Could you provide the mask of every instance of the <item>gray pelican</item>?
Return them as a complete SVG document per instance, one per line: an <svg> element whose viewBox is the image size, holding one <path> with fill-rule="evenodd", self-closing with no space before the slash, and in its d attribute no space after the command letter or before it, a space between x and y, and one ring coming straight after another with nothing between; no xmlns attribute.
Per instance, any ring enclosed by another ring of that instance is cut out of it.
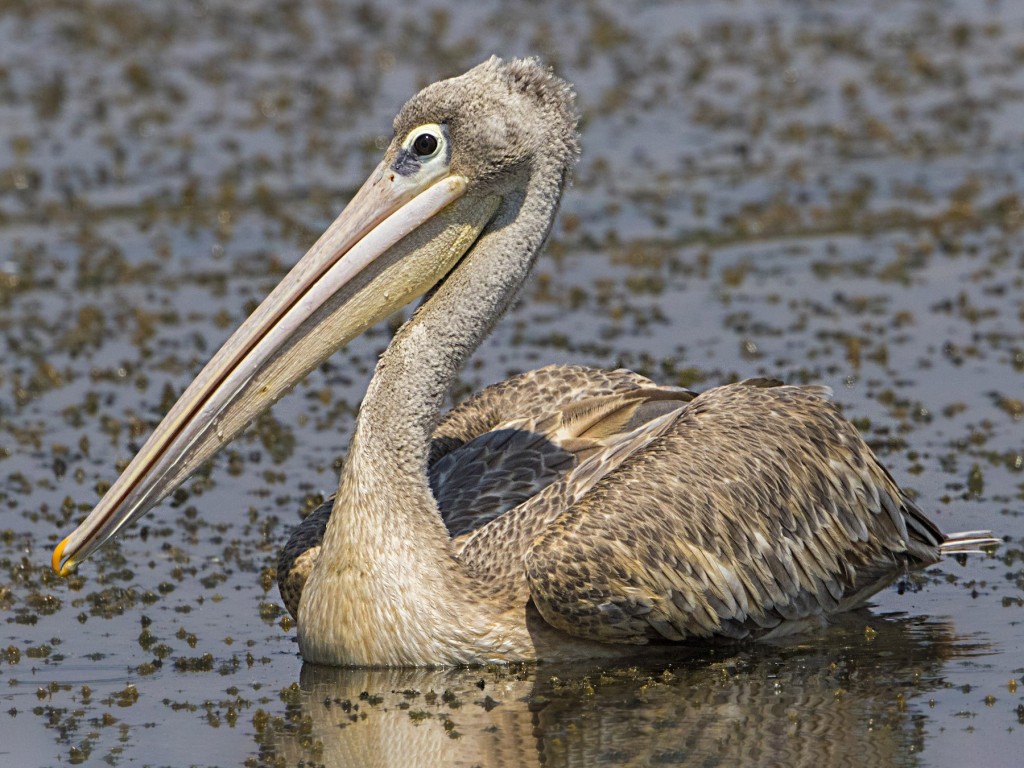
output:
<svg viewBox="0 0 1024 768"><path fill-rule="evenodd" d="M419 297L427 297L383 353L362 403L334 504L315 557L292 552L286 564L305 560L305 577L285 599L297 616L299 650L306 661L328 665L425 666L625 656L644 645L775 637L822 623L831 614L853 608L906 571L935 563L943 553L971 551L996 542L987 531L944 535L896 484L851 425L840 416L823 389L757 379L694 393L655 385L637 374L567 367L544 368L490 388L440 422L441 405L455 376L515 297L545 242L578 148L573 89L535 61L491 59L463 75L425 88L400 110L384 159L329 229L207 364L89 516L53 552L53 568L65 575L125 525L147 511L296 382L350 339ZM456 493L440 485L473 475L481 478ZM509 494L502 473L520 484Z"/></svg>

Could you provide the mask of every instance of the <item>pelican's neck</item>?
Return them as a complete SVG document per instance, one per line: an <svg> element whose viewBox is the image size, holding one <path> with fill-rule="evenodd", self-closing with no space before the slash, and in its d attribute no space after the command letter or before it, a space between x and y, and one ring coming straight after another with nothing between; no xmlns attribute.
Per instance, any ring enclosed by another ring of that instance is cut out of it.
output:
<svg viewBox="0 0 1024 768"><path fill-rule="evenodd" d="M510 649L491 646L520 642L499 626L498 607L486 604L471 574L452 554L450 539L428 485L427 470L429 443L445 396L459 371L514 299L547 235L560 197L565 167L536 167L524 189L505 196L493 220L455 270L397 334L381 358L362 404L334 507L316 567L304 592L299 616L300 644L305 659L344 664L421 664L482 662L509 658Z"/></svg>

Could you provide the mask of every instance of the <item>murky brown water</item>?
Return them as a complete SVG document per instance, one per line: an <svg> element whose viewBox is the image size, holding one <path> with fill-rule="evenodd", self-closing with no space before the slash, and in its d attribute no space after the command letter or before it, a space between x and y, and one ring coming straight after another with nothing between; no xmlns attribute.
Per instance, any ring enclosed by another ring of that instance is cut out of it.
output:
<svg viewBox="0 0 1024 768"><path fill-rule="evenodd" d="M50 2L0 2L0 760L11 765L733 765L1016 765L1024 746L1024 122L1024 6L1009 2L794 2L528 4L507 8L491 0L439 3L238 3ZM701 387L758 373L829 384L890 467L946 529L989 527L1007 539L995 557L945 563L824 633L788 647L700 653L672 664L458 671L358 672L303 669L269 576L277 546L303 510L333 488L357 404L388 328L361 339L314 375L182 492L66 583L48 571L50 549L89 508L193 374L333 216L374 163L395 110L416 88L491 55L540 54L577 85L584 116L584 157L536 279L463 376L467 390L525 368L560 361L629 366L665 381Z"/></svg>

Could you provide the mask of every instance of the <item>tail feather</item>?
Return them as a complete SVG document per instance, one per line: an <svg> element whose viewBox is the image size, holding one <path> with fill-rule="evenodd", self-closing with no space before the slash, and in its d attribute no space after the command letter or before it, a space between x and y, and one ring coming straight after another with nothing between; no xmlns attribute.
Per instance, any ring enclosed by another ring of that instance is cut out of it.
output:
<svg viewBox="0 0 1024 768"><path fill-rule="evenodd" d="M947 534L945 539L939 546L940 553L944 555L950 555L976 553L983 553L986 548L990 548L1002 543L1000 539L993 537L991 531L983 530L975 530L973 531L964 531Z"/></svg>

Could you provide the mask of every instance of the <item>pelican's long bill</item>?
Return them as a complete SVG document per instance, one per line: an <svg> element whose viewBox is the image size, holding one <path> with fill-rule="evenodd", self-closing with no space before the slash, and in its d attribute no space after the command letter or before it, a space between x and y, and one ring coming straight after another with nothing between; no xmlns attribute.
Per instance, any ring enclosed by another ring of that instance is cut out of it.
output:
<svg viewBox="0 0 1024 768"><path fill-rule="evenodd" d="M402 174L389 160L395 155L391 151L325 233L206 365L88 517L53 550L52 566L64 576L131 521L148 511L306 374L351 339L433 287L469 249L496 209L497 201L464 196L468 179L441 169Z"/></svg>

